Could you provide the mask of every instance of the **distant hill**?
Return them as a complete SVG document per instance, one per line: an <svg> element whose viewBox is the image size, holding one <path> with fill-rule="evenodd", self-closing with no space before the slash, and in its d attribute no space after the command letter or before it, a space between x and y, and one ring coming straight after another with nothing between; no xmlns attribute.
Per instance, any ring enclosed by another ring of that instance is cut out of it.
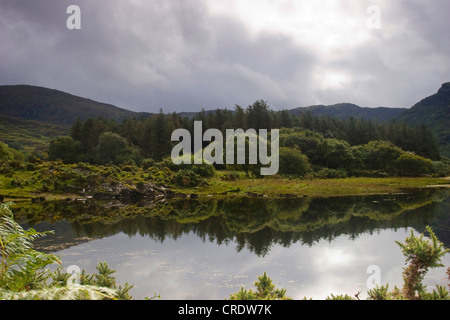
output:
<svg viewBox="0 0 450 320"><path fill-rule="evenodd" d="M39 121L60 125L69 126L78 118L82 119L102 117L109 119L120 120L131 117L149 116L151 113L139 113L124 109L111 105L72 95L61 91L40 87L25 85L8 85L6 86L0 86L0 115Z"/></svg>
<svg viewBox="0 0 450 320"><path fill-rule="evenodd" d="M52 123L56 124L69 126L78 118L82 119L102 117L110 119L121 120L131 117L146 117L151 115L151 113L140 112L140 113L117 107L113 105L107 104L76 96L57 90L40 87L25 85L9 85L5 86L0 86L0 115ZM322 105L318 105L306 107L302 107L289 110L292 114L297 115L308 111L314 116L322 116L326 115L342 119L352 117L373 120L388 121L397 116L406 109L381 107L375 108L365 108L349 103L342 103L328 106ZM199 112L180 112L180 116L193 117ZM205 114L213 112L216 110L206 110Z"/></svg>
<svg viewBox="0 0 450 320"><path fill-rule="evenodd" d="M27 85L8 85L0 87L0 140L26 147L32 145L33 141L40 143L48 143L49 139L61 133L68 133L70 127L77 118L83 119L101 117L119 121L132 117L147 117L152 115L151 113L135 112L107 104L76 96L57 90ZM394 120L412 125L418 125L423 124L432 129L437 137L442 148L441 153L450 158L450 82L443 84L437 93L422 100L409 109L380 107L376 108L365 108L349 103L342 103L331 105L319 105L295 108L287 111L295 115L307 112L314 116L328 116L343 119L353 117L368 120L389 121ZM180 116L193 117L199 112L180 112ZM217 112L214 110L208 110L205 114Z"/></svg>
<svg viewBox="0 0 450 320"><path fill-rule="evenodd" d="M442 85L438 92L422 100L409 109L405 110L402 114L395 118L396 121L404 122L410 125L424 125L430 128L436 136L439 142L442 147L441 154L450 158L450 82L442 84Z"/></svg>
<svg viewBox="0 0 450 320"><path fill-rule="evenodd" d="M400 108L392 108L382 107L372 108L362 107L349 103L338 103L340 104L328 105L317 105L305 107L301 107L289 110L292 114L297 115L308 112L313 116L329 116L334 118L345 119L352 117L367 120L389 121L402 113L406 109Z"/></svg>

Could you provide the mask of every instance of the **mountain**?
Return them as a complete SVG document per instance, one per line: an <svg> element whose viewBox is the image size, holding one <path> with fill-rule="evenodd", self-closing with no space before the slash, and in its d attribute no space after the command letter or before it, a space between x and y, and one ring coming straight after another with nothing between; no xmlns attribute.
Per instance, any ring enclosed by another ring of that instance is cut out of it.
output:
<svg viewBox="0 0 450 320"><path fill-rule="evenodd" d="M340 104L328 105L317 105L305 107L301 107L289 110L292 114L296 115L308 112L313 116L328 116L340 119L346 119L352 117L367 120L389 121L402 113L406 109L400 108L392 108L382 107L372 108L362 107L349 103L338 103Z"/></svg>
<svg viewBox="0 0 450 320"><path fill-rule="evenodd" d="M53 137L55 133L67 130L77 118L81 119L102 117L119 121L132 117L147 117L152 115L151 113L135 112L107 104L76 96L57 90L27 85L7 85L0 87L0 140L6 140L27 146L34 140L43 141L42 138ZM369 120L387 121L394 120L412 125L425 125L432 129L442 147L441 153L450 158L450 82L443 84L437 93L422 100L409 109L380 107L376 108L365 108L349 103L342 103L331 105L318 105L287 110L295 115L307 112L314 116L328 116L343 119L351 117ZM197 112L180 112L179 114L192 118ZM207 114L216 110L204 111ZM45 123L53 124L46 128ZM26 122L26 120L35 122Z"/></svg>
<svg viewBox="0 0 450 320"><path fill-rule="evenodd" d="M70 126L77 118L81 119L103 117L108 119L121 120L131 117L145 117L151 115L150 113L139 113L124 109L111 105L76 96L57 90L34 86L24 85L7 85L5 86L0 86L0 115L11 117L40 121L65 126Z"/></svg>
<svg viewBox="0 0 450 320"><path fill-rule="evenodd" d="M430 128L437 138L439 143L442 147L441 154L450 158L450 82L442 84L441 88L434 94L423 99L412 107L406 110L394 119L400 122L404 122L410 125L424 125Z"/></svg>
<svg viewBox="0 0 450 320"><path fill-rule="evenodd" d="M139 112L135 112L107 104L76 96L57 90L34 86L26 85L8 85L4 86L0 86L0 115L52 123L60 125L69 126L78 118L82 119L102 117L109 119L120 120L131 117L146 117L151 115L151 113ZM400 114L405 109L380 107L376 108L363 108L347 102L328 106L320 105L298 108L289 110L292 114L297 115L305 112L309 112L314 116L324 116L326 115L342 119L352 117L373 120L388 121ZM180 116L194 117L198 112L180 112ZM206 114L217 111L216 110L205 111Z"/></svg>

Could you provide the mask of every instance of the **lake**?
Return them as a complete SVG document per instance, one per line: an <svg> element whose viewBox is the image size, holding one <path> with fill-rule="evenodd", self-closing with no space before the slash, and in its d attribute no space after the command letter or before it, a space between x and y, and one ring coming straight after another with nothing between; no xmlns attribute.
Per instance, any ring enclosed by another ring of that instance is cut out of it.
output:
<svg viewBox="0 0 450 320"><path fill-rule="evenodd" d="M413 229L415 234L425 231L425 226L430 225L443 243L450 248L450 189L424 189L397 194L319 198L255 198L243 196L203 197L196 199L176 199L158 202L80 201L43 202L38 204L18 203L12 207L17 220L26 228L32 227L39 231L54 230L55 234L36 241L36 249L60 255L64 268L74 264L91 273L99 261L106 261L111 268L117 271L116 276L119 285L127 282L134 285L131 294L135 300L159 294L164 299L225 299L243 287L249 289L265 271L277 287L287 289L286 295L295 299L309 298L324 299L332 293L353 295L361 291L360 298L367 298L368 267L375 265L380 271L382 285L389 283L389 289L402 286L402 269L405 265L405 259L396 241L403 242ZM428 285L447 285L445 267L429 271L424 282ZM450 267L450 253L441 262Z"/></svg>

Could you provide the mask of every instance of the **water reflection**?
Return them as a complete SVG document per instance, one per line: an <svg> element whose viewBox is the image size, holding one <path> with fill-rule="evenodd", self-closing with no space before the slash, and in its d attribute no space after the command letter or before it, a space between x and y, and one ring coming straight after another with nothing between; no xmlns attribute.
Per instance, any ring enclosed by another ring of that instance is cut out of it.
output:
<svg viewBox="0 0 450 320"><path fill-rule="evenodd" d="M288 296L296 299L307 298L323 299L330 295L343 293L354 294L359 291L366 292L365 284L368 276L366 270L369 265L380 266L382 284L389 283L389 287L401 286L404 257L395 241L402 241L409 235L410 227L423 232L425 225L432 225L440 240L450 247L450 190L427 190L416 193L355 197L275 199L242 197L210 198L191 200L176 200L154 203L132 203L87 201L83 202L53 202L34 204L17 204L13 208L16 218L26 227L31 226L39 230L55 230L55 234L41 239L38 245L41 250L57 252L66 267L75 264L89 272L95 272L96 263L104 260L116 271L119 284L127 282L135 285L131 293L136 300L151 297L156 291L164 299L224 299L244 286L249 289L259 275L266 271L278 287L286 288ZM446 285L445 270L431 270L424 281L428 285ZM448 254L442 263L450 265Z"/></svg>
<svg viewBox="0 0 450 320"><path fill-rule="evenodd" d="M176 240L185 234L193 233L203 240L223 244L234 243L238 252L246 248L258 256L265 256L274 245L288 247L295 243L311 246L322 240L331 241L344 234L353 240L360 235L388 228L400 228L413 227L422 232L426 224L433 226L438 236L446 245L450 247L449 190L429 190L413 193L348 197L272 199L266 198L232 197L189 200L182 199L152 203L141 202L133 203L126 203L115 201L67 201L32 204L18 204L13 209L17 218L24 226L31 226L39 230L55 230L55 235L47 237L37 244L44 250L52 251L94 239L113 235L121 232L131 237L136 235L145 236L162 243L168 238Z"/></svg>

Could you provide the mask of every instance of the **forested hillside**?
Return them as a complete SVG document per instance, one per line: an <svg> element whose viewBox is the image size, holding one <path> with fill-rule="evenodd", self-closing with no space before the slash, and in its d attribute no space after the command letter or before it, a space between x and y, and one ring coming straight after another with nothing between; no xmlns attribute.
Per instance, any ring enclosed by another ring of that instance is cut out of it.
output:
<svg viewBox="0 0 450 320"><path fill-rule="evenodd" d="M220 109L190 113L176 113L166 114L161 110L158 114L138 113L74 96L55 90L30 86L0 86L1 140L14 148L44 159L55 160L59 159L67 163L88 162L94 164L120 164L129 161L139 164L146 160L160 162L168 158L175 143L170 140L174 129L185 128L193 135L194 121L202 121L203 132L211 128L219 129L224 135L226 129L280 129L280 174L291 174L303 176L309 174L321 177L405 175L444 174L447 160L441 161L441 147L447 143L449 115L449 82L435 94L421 101L410 110L382 108L363 108L350 104L342 104L275 111L262 99L246 107L236 105L233 110ZM215 165L220 169L245 170L249 175L257 173L256 166L233 166ZM396 116L395 120L386 121Z"/></svg>
<svg viewBox="0 0 450 320"><path fill-rule="evenodd" d="M436 136L441 147L441 154L450 157L450 82L448 82L443 84L436 94L434 94L422 100L413 106L411 109L405 110L396 120L401 122L405 122L411 125L424 125L430 128Z"/></svg>
<svg viewBox="0 0 450 320"><path fill-rule="evenodd" d="M194 118L182 117L177 113L169 114L160 113L144 119L131 118L121 122L112 120L98 119L77 120L72 127L70 136L53 139L49 149L49 160L61 159L66 162L88 162L100 164L114 163L119 164L130 159L139 165L145 158L160 162L169 156L175 143L171 141L171 133L178 128L186 128L194 136L193 127L194 121L202 121L204 131L210 128L219 128L225 135L225 129L234 128L272 129L280 127L280 173L303 175L312 172L324 177L334 177L352 175L360 176L413 175L432 173L434 169L433 162L437 163L440 158L438 145L431 131L424 126L410 127L402 123L372 121L352 118L344 120L328 117L314 117L309 113L294 115L287 111L272 111L265 101L260 100L245 108L236 105L235 110L218 110L213 113L200 112ZM256 174L252 167L242 165L239 169Z"/></svg>

